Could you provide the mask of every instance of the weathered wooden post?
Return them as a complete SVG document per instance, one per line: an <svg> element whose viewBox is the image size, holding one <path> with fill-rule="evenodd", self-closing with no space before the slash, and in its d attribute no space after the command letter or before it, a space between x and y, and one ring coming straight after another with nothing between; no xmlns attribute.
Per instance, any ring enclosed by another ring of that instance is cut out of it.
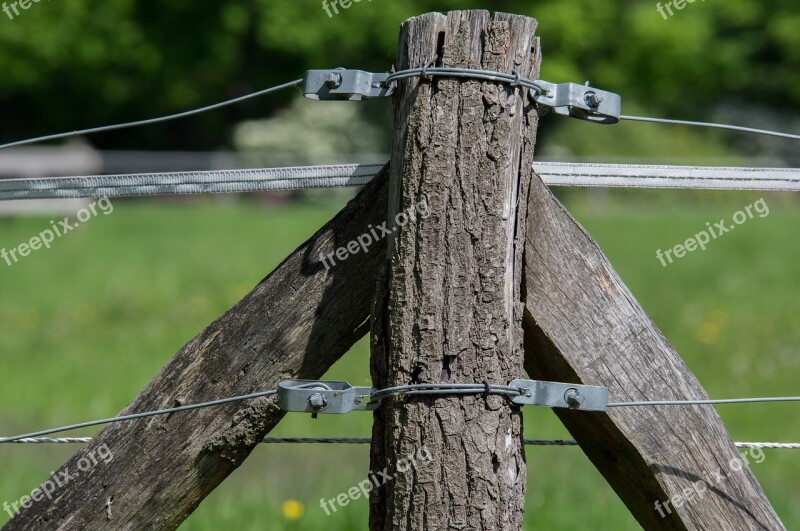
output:
<svg viewBox="0 0 800 531"><path fill-rule="evenodd" d="M474 383L506 384L523 375L521 278L527 200L538 116L525 88L473 79L438 77L431 80L416 78L400 81L395 100L395 128L389 188L389 218L422 209L428 216L417 215L394 233L383 285L379 285L373 327L373 378L378 387L422 383ZM522 519L526 479L520 412L501 396L417 397L389 399L375 415L371 470L388 469L392 479L373 492L370 529L519 529ZM476 68L510 73L515 70L523 77L537 79L540 55L533 18L481 11L462 11L445 14L431 13L411 19L402 26L397 68L419 68L435 61L435 66ZM430 462L418 459L410 468L396 464L422 453Z"/></svg>

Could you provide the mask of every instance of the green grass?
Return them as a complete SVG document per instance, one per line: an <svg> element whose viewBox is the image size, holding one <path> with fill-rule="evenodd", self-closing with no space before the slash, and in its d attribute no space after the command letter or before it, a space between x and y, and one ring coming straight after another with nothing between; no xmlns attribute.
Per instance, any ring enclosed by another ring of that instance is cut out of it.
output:
<svg viewBox="0 0 800 531"><path fill-rule="evenodd" d="M196 203L168 205L118 201L111 216L101 216L10 268L0 261L0 433L9 434L110 415L122 409L183 344L234 303L337 211L333 206L296 206L266 210L250 205ZM749 194L715 194L693 195L623 192L607 194L569 194L570 209L596 238L630 288L714 397L798 395L800 300L796 296L800 275L800 209L781 196L767 195L772 214L751 221L665 269L656 259L655 250L669 248L758 198ZM348 530L365 528L367 503L359 499L328 518L318 505L321 497L331 498L365 478L368 465L367 447L262 445L239 470L204 502L181 529L197 531L223 529ZM528 448L528 485L526 529L639 529L637 525L578 448ZM36 487L77 448L60 446L0 446L0 501L15 501ZM800 441L800 408L796 405L740 405L719 408L735 440ZM767 451L765 461L752 467L788 529L800 529L800 451ZM369 436L370 415L356 414L312 420L304 415L288 415L273 436ZM330 377L361 385L368 384L368 347L363 341L332 369ZM0 247L13 247L48 227L49 218L0 219ZM569 437L550 410L526 409L526 436L536 438ZM306 505L304 517L294 521L283 518L282 503L292 498Z"/></svg>

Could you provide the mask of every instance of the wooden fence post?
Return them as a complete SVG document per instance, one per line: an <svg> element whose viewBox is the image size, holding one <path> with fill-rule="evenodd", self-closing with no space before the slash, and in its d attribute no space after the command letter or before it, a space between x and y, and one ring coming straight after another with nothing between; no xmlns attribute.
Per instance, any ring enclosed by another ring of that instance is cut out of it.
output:
<svg viewBox="0 0 800 531"><path fill-rule="evenodd" d="M389 186L389 219L398 221L382 286L378 287L373 326L373 378L378 388L417 383L507 383L522 376L522 330L521 275L527 199L538 116L526 89L494 82L438 77L431 80L413 79L400 82L395 103L395 130ZM373 472L387 470L387 477L371 498L370 529L520 529L522 519L526 478L520 411L501 396L417 397L389 399L375 415L371 464ZM398 57L398 69L422 67L434 60L436 66L478 68L506 72L518 71L522 77L538 79L540 54L533 18L479 11L462 11L445 14L432 13L413 18L402 25Z"/></svg>

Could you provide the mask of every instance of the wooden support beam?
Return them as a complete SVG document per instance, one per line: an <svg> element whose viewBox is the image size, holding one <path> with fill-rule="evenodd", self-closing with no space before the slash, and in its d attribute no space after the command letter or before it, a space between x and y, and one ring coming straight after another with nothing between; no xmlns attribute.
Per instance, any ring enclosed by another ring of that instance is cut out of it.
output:
<svg viewBox="0 0 800 531"><path fill-rule="evenodd" d="M124 410L123 414L172 407L272 389L283 379L299 378L318 379L366 332L378 272L385 259L384 244L376 242L373 252L351 254L345 263L337 263L328 272L319 259L320 252L330 253L356 239L386 219L387 168L340 213L294 253L235 306L184 347L138 397ZM114 457L109 463L101 462L54 491L53 498L37 501L8 522L4 530L95 530L124 529L171 530L177 528L211 491L236 469L283 416L273 398L264 399L110 425L58 471L78 471L78 461L106 444Z"/></svg>
<svg viewBox="0 0 800 531"><path fill-rule="evenodd" d="M521 278L527 196L538 116L527 90L506 84L464 79L436 78L401 81L396 97L389 214L414 213L422 203L428 216L417 215L398 228L391 244L387 280L379 290L373 328L373 378L377 387L422 383L482 383L505 384L522 375L522 325ZM372 492L370 526L373 531L409 529L520 529L522 519L526 478L520 411L501 396L404 397L387 401L375 415L372 452L372 470L388 469L393 479ZM480 68L510 73L516 69L524 78L539 78L539 46L534 34L537 21L526 17L480 11L459 11L446 14L431 13L411 19L402 26L398 60L399 69L421 67L435 59L436 66ZM421 455L427 458L408 467L399 465Z"/></svg>
<svg viewBox="0 0 800 531"><path fill-rule="evenodd" d="M525 327L526 369L531 378L608 386L612 402L665 399L702 399L708 396L697 379L640 306L591 237L578 225L537 176L531 186L525 265ZM730 530L779 530L784 528L749 468L743 462L714 406L674 406L660 407L614 408L603 414L554 410L641 525L648 530L721 529Z"/></svg>

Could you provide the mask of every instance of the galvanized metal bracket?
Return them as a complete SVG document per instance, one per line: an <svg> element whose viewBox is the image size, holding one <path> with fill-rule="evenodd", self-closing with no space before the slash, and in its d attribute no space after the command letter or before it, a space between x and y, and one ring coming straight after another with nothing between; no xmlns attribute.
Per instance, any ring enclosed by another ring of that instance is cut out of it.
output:
<svg viewBox="0 0 800 531"><path fill-rule="evenodd" d="M566 83L556 84L538 79L534 84L540 89L532 92L532 97L540 106L542 112L552 111L557 114L603 124L611 124L619 122L621 114L621 98L618 94L594 88L586 84ZM303 92L306 99L321 100L358 101L389 96L394 93L397 83L387 81L391 73L373 73L360 70L338 68L334 69L310 70L305 73L303 84Z"/></svg>
<svg viewBox="0 0 800 531"><path fill-rule="evenodd" d="M555 84L540 80L535 83L542 89L538 92L531 95L535 101L546 109L551 109L554 113L602 124L613 124L620 121L621 111L621 97L617 94L591 87L587 84L581 85L574 83L567 83Z"/></svg>
<svg viewBox="0 0 800 531"><path fill-rule="evenodd" d="M288 380L280 383L278 387L278 398L279 406L283 411L310 413L315 419L318 414L344 414L354 411L373 411L381 405L381 400L372 400L371 396L378 391L370 387L353 387L348 382L304 380ZM518 405L531 405L587 411L606 411L608 400L608 389L604 387L520 379L513 381L507 386L518 390L519 394L507 395L511 402ZM414 395L426 393L419 391L414 391ZM439 391L447 387L445 383ZM482 394L478 389L475 394Z"/></svg>
<svg viewBox="0 0 800 531"><path fill-rule="evenodd" d="M303 93L306 98L318 100L358 101L388 96L393 93L396 85L386 83L389 73L372 73L364 71L339 68L326 70L310 70L305 73L303 84Z"/></svg>
<svg viewBox="0 0 800 531"><path fill-rule="evenodd" d="M604 387L520 379L512 381L509 386L521 389L521 396L514 396L510 398L513 403L521 405L534 405L558 408L565 408L584 411L606 411L608 402L608 389Z"/></svg>
<svg viewBox="0 0 800 531"><path fill-rule="evenodd" d="M324 382L311 380L288 380L280 383L278 387L278 398L279 406L283 411L311 413L314 418L319 414L343 414L359 410L373 410L380 406L380 401L370 401L370 395L375 391L370 387L353 387L347 382L328 381Z"/></svg>

